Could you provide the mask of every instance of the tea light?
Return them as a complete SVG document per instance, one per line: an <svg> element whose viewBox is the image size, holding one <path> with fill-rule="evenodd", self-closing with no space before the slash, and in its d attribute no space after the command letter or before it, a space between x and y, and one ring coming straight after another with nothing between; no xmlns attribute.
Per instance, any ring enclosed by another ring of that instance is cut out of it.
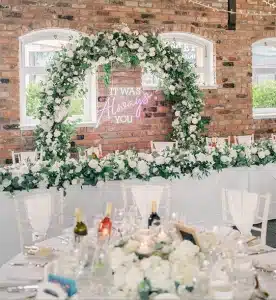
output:
<svg viewBox="0 0 276 300"><path fill-rule="evenodd" d="M162 229L161 230L157 237L157 241L160 242L169 243L171 239L170 238L168 234Z"/></svg>
<svg viewBox="0 0 276 300"><path fill-rule="evenodd" d="M148 255L152 253L153 252L152 248L147 244L149 243L142 242L140 245L139 249L138 247L137 253L138 253L142 255Z"/></svg>

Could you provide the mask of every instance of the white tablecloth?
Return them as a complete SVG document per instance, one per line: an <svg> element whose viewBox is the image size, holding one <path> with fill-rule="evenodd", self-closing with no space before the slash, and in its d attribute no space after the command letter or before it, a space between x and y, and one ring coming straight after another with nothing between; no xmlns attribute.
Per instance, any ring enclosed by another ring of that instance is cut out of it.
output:
<svg viewBox="0 0 276 300"><path fill-rule="evenodd" d="M44 277L44 268L39 268L27 266L21 267L16 266L16 267L11 266L12 263L20 263L28 261L22 254L19 254L11 260L0 268L0 281L1 285L11 283L26 284L27 281L32 280L42 280ZM270 295L270 299L275 300L276 298L276 291L275 287L276 279L273 279L272 276L266 273L262 273L260 276L261 285L264 289L268 291ZM276 252L264 254L259 255L251 256L252 259L262 265L267 264L276 263ZM0 290L0 300L23 300L27 296L32 294L29 293L8 293ZM66 245L61 243L60 239L54 238L43 242L40 244L62 250L61 251L65 250ZM81 298L77 296L74 297L74 299L79 300L101 300L101 298L97 297L94 298L89 295L84 294ZM121 299L111 297L107 299L102 297L102 300L123 300ZM253 247L257 250L260 247L258 246ZM271 249L268 247L264 247L268 250ZM248 300L246 299L238 299L241 300ZM31 260L35 262L37 260Z"/></svg>
<svg viewBox="0 0 276 300"><path fill-rule="evenodd" d="M276 165L273 164L262 167L240 168L232 168L226 169L220 172L213 172L206 178L200 180L191 178L187 176L181 179L171 181L171 212L176 212L185 217L188 223L197 224L203 223L207 228L216 225L222 224L221 203L221 192L222 188L228 188L245 190L246 188L249 192L266 193L272 194L272 201L269 216L270 219L276 219L276 179ZM84 187L82 190L78 187L69 187L65 201L66 204L64 209L65 219L64 227L70 227L73 223L74 208L79 206L85 213L87 220L90 222L96 214L103 213L107 201L113 201L113 207L123 207L123 198L119 180L116 182L108 182L102 187ZM20 251L17 225L13 201L8 194L2 192L0 195L1 206L0 215L1 224L0 229L0 265ZM154 180L160 184L168 183L168 181L161 178L157 178ZM93 223L88 225L92 227ZM51 237L51 231L48 236Z"/></svg>

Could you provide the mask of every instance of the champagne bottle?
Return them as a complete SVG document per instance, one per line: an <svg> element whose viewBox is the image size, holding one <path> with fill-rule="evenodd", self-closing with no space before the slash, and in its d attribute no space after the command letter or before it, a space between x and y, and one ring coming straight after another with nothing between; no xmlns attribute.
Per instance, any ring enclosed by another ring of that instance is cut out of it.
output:
<svg viewBox="0 0 276 300"><path fill-rule="evenodd" d="M106 237L111 235L112 227L111 215L112 207L112 203L107 203L106 209L106 213L105 216L101 222L100 221L98 232L100 237Z"/></svg>
<svg viewBox="0 0 276 300"><path fill-rule="evenodd" d="M83 220L82 219L82 214L80 209L78 208L76 208L75 213L76 220L76 224L74 228L74 232L75 240L76 243L80 243L83 239L83 237L87 235L88 233L87 227Z"/></svg>
<svg viewBox="0 0 276 300"><path fill-rule="evenodd" d="M160 218L158 214L157 213L156 209L157 205L155 200L153 200L152 203L152 211L148 219L148 228L150 228L152 226L159 226L160 224Z"/></svg>

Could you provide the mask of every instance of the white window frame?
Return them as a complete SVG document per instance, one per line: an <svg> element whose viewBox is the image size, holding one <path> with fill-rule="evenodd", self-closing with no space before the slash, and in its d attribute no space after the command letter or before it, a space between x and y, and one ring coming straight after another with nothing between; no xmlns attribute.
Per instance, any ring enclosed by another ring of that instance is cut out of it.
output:
<svg viewBox="0 0 276 300"><path fill-rule="evenodd" d="M276 119L276 107L274 108L253 108L253 119ZM256 46L268 46L270 45L276 47L276 37L270 37L272 38L268 38L262 39L257 41L252 44L252 71L255 67L253 65L253 47ZM265 67L269 70L269 66ZM253 94L252 96L252 104L253 102ZM263 68L264 70L264 67L262 67Z"/></svg>
<svg viewBox="0 0 276 300"><path fill-rule="evenodd" d="M36 30L24 35L19 38L19 55L20 77L20 126L21 130L32 130L39 124L39 120L27 116L26 109L27 100L26 97L26 75L31 74L43 75L47 74L45 67L36 67L26 66L25 55L26 45L33 42L37 42L41 40L56 40L67 41L69 42L72 37L74 39L79 37L80 32L70 29L52 28L48 29ZM88 90L86 95L84 99L84 116L75 116L71 119L82 117L82 122L77 126L84 127L95 127L97 123L97 81L96 74L92 74L92 71L87 77Z"/></svg>
<svg viewBox="0 0 276 300"><path fill-rule="evenodd" d="M204 56L203 67L196 68L199 72L204 74L204 85L199 85L201 89L215 89L219 86L216 85L216 79L214 57L214 47L213 42L208 40L204 38L190 33L180 32L166 32L159 35L161 39L166 42L170 41L175 42L181 42L194 45L204 49ZM143 85L143 89L154 89L158 88L158 85L153 84L149 85Z"/></svg>

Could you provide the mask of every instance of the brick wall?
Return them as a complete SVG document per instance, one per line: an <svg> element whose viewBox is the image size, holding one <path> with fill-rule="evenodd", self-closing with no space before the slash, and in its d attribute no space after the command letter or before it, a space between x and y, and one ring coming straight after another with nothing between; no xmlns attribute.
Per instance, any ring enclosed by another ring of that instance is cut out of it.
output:
<svg viewBox="0 0 276 300"><path fill-rule="evenodd" d="M11 157L10 150L32 149L33 145L32 131L21 131L17 129L20 117L19 102L18 37L32 30L52 27L69 28L88 33L110 28L117 23L127 23L132 29L147 30L152 29L165 32L172 31L190 32L204 37L214 42L216 66L216 73L218 88L211 90L204 90L205 100L205 108L204 115L212 117L209 129L209 135L229 135L254 133L258 136L264 136L276 131L276 122L272 120L253 120L252 116L251 69L251 44L255 41L263 38L276 36L275 28L275 16L265 17L237 16L237 27L236 31L227 30L227 14L216 12L193 5L185 0L72 0L45 0L41 1L29 0L1 0L0 5L0 163ZM170 129L171 117L169 107L164 105L162 93L157 92L144 109L142 118L131 124L116 124L109 122L103 122L99 128L78 128L77 143L85 146L102 143L105 152L117 149L125 149L131 146L141 149L149 148L149 140L162 140ZM261 0L237 0L237 9L248 9L252 11L269 10ZM128 77L125 70L113 75L118 79L117 84L123 87ZM215 8L227 8L227 0L203 1L210 4ZM137 71L131 73L136 81L139 75ZM106 92L102 91L103 97Z"/></svg>

